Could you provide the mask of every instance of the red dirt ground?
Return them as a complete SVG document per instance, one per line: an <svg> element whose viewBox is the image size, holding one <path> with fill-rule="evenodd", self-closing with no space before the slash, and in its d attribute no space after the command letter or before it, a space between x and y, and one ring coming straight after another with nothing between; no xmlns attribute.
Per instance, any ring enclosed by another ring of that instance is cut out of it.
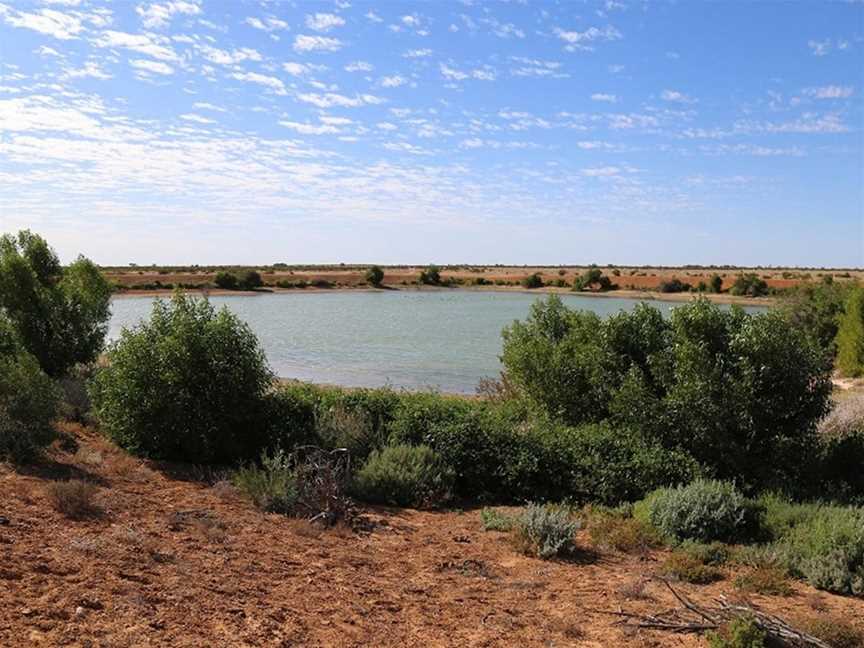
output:
<svg viewBox="0 0 864 648"><path fill-rule="evenodd" d="M373 532L359 535L345 529L321 531L285 517L259 513L224 484L214 487L130 458L87 429L65 425L80 445L76 453L53 449L44 464L15 471L0 465L0 515L9 520L0 526L0 646L229 646L470 646L691 647L708 645L702 637L646 631L630 632L614 625L615 618L591 611L624 609L645 612L674 607L675 602L659 583L648 584L642 597L632 598L635 583L653 573L664 552L635 556L604 552L581 562L550 562L518 555L503 533L483 532L476 511L438 513L376 508L364 512L375 523ZM762 609L791 619L829 614L864 626L864 601L821 593L797 582L791 598L751 596ZM97 484L102 515L75 521L54 511L45 493L49 479L83 478ZM738 596L729 579L710 586L681 585L681 590L702 603L719 594ZM590 540L580 534L580 546L587 547Z"/></svg>

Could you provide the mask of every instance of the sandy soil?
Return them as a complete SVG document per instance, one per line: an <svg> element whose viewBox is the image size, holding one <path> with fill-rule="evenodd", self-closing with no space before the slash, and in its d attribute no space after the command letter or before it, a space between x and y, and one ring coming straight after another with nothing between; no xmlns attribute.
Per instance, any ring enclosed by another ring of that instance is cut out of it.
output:
<svg viewBox="0 0 864 648"><path fill-rule="evenodd" d="M342 528L320 532L303 523L256 511L229 488L209 486L172 467L156 467L128 457L91 432L72 425L65 426L80 445L76 453L54 449L46 463L17 472L0 465L0 535L0 646L483 646L682 647L707 645L703 638L646 631L630 632L614 625L614 620L591 609L653 611L674 606L669 594L652 582L640 596L634 584L654 571L662 552L639 557L607 553L590 554L578 562L549 562L518 555L503 534L482 532L476 511L436 513L375 508L364 511L373 531L361 535ZM763 609L789 617L831 614L863 623L864 601L828 595L796 583L794 597L752 597ZM51 507L45 493L47 480L74 477L90 480L99 486L97 499L102 515L77 521L66 519ZM728 580L709 586L680 586L695 599L704 602L721 593L736 595Z"/></svg>

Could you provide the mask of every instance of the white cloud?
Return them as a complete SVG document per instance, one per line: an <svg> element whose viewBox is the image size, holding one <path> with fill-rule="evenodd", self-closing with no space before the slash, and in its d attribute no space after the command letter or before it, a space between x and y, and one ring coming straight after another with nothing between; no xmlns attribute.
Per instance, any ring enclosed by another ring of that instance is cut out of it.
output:
<svg viewBox="0 0 864 648"><path fill-rule="evenodd" d="M92 43L98 47L107 48L122 48L134 51L165 61L180 61L179 57L170 46L157 43L155 39L147 35L121 32L108 30L103 32Z"/></svg>
<svg viewBox="0 0 864 648"><path fill-rule="evenodd" d="M605 167L587 168L581 170L582 174L588 177L611 177L618 176L621 172L621 168L614 166L603 166Z"/></svg>
<svg viewBox="0 0 864 648"><path fill-rule="evenodd" d="M289 121L279 121L278 123L284 127L288 128L302 134L311 135L315 135L336 134L341 133L339 129L332 125L325 124L319 125Z"/></svg>
<svg viewBox="0 0 864 648"><path fill-rule="evenodd" d="M393 88L405 85L408 81L407 79L399 75L395 75L391 76L387 76L382 78L380 82L383 87Z"/></svg>
<svg viewBox="0 0 864 648"><path fill-rule="evenodd" d="M568 44L564 47L568 51L574 51L578 49L589 50L593 48L588 44L598 41L611 41L621 39L622 35L617 29L611 26L600 29L596 27L591 27L582 32L574 31L566 31L556 27L554 31L559 38Z"/></svg>
<svg viewBox="0 0 864 648"><path fill-rule="evenodd" d="M310 65L294 62L287 62L282 64L283 70L290 75L299 77L308 74L312 71L312 67Z"/></svg>
<svg viewBox="0 0 864 648"><path fill-rule="evenodd" d="M357 95L350 97L334 93L304 93L297 96L300 101L314 105L319 108L344 107L357 107L369 104L379 104L385 101L377 96L367 94Z"/></svg>
<svg viewBox="0 0 864 648"><path fill-rule="evenodd" d="M384 20L373 11L370 11L365 14L366 18L372 22L376 23L380 23Z"/></svg>
<svg viewBox="0 0 864 648"><path fill-rule="evenodd" d="M11 10L0 4L7 11L0 11L0 15L4 16L6 22L15 27L30 29L53 37L62 40L69 40L75 38L83 29L82 20L77 16L50 9L43 9L35 13L29 13Z"/></svg>
<svg viewBox="0 0 864 648"><path fill-rule="evenodd" d="M688 104L697 102L696 100L681 92L667 89L661 93L661 98L666 101L677 103L684 103Z"/></svg>
<svg viewBox="0 0 864 648"><path fill-rule="evenodd" d="M184 120L201 124L210 124L215 123L215 120L191 113L189 113L180 115L180 118Z"/></svg>
<svg viewBox="0 0 864 648"><path fill-rule="evenodd" d="M494 81L497 75L493 69L488 66L471 70L464 72L446 64L442 63L438 66L443 77L450 81L462 81L470 78L478 80L489 81Z"/></svg>
<svg viewBox="0 0 864 648"><path fill-rule="evenodd" d="M617 101L617 96L613 94L599 93L593 93L590 98L594 101L614 103L618 102Z"/></svg>
<svg viewBox="0 0 864 648"><path fill-rule="evenodd" d="M305 25L310 29L321 32L327 32L334 28L344 26L346 21L341 17L337 15L328 13L314 13L316 14L306 16Z"/></svg>
<svg viewBox="0 0 864 648"><path fill-rule="evenodd" d="M430 56L432 54L432 50L427 48L422 49L415 49L406 51L402 56L406 58L421 58Z"/></svg>
<svg viewBox="0 0 864 648"><path fill-rule="evenodd" d="M406 15L401 17L401 21L405 26L412 27L416 27L420 26L421 22L420 18L415 15Z"/></svg>
<svg viewBox="0 0 864 648"><path fill-rule="evenodd" d="M850 86L842 86L830 85L827 86L807 88L803 90L803 94L810 96L817 99L839 99L851 97L855 90Z"/></svg>
<svg viewBox="0 0 864 648"><path fill-rule="evenodd" d="M353 124L353 120L343 117L335 117L323 115L319 117L320 122L330 125L341 126Z"/></svg>
<svg viewBox="0 0 864 648"><path fill-rule="evenodd" d="M226 109L207 102L195 102L192 107L203 110L209 110L222 113L227 112Z"/></svg>
<svg viewBox="0 0 864 648"><path fill-rule="evenodd" d="M142 5L136 6L136 11L140 16L145 27L152 28L160 28L168 25L176 14L197 15L201 14L201 8L198 1L175 0L161 4L155 3L146 6Z"/></svg>
<svg viewBox="0 0 864 648"><path fill-rule="evenodd" d="M249 48L243 48L235 49L231 51L223 50L207 45L201 45L197 47L200 54L207 60L214 63L227 66L231 65L235 65L244 61L261 61L262 57L260 53L253 49Z"/></svg>
<svg viewBox="0 0 864 648"><path fill-rule="evenodd" d="M287 93L283 82L278 78L253 72L246 73L234 73L230 75L234 79L251 83L262 85L267 87L274 91L276 95L286 95Z"/></svg>
<svg viewBox="0 0 864 648"><path fill-rule="evenodd" d="M101 80L107 80L112 78L111 74L103 70L97 62L93 61L87 61L81 68L73 69L67 69L64 71L63 78L93 78Z"/></svg>
<svg viewBox="0 0 864 648"><path fill-rule="evenodd" d="M129 61L130 65L140 70L142 70L163 75L168 75L173 74L174 71L172 67L163 62L139 59Z"/></svg>
<svg viewBox="0 0 864 648"><path fill-rule="evenodd" d="M257 17L247 17L244 22L253 28L268 32L288 29L289 27L288 23L272 16L267 16L262 19Z"/></svg>
<svg viewBox="0 0 864 648"><path fill-rule="evenodd" d="M493 34L501 38L508 38L515 37L519 39L525 39L525 32L511 23L504 24L493 18L485 18L480 21L490 27Z"/></svg>
<svg viewBox="0 0 864 648"><path fill-rule="evenodd" d="M348 64L344 67L345 71L352 72L369 72L373 70L374 66L367 62L361 61L357 61Z"/></svg>
<svg viewBox="0 0 864 648"><path fill-rule="evenodd" d="M323 51L333 52L341 49L343 43L338 39L328 37L318 36L298 35L295 39L293 46L294 50L298 52Z"/></svg>

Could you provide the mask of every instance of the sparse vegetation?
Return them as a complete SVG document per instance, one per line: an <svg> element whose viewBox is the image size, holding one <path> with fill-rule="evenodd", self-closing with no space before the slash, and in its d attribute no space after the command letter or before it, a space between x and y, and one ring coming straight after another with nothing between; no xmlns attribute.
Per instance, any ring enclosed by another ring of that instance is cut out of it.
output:
<svg viewBox="0 0 864 648"><path fill-rule="evenodd" d="M533 273L524 277L523 277L520 283L523 288L530 289L534 289L542 287L544 284L542 277L539 273Z"/></svg>
<svg viewBox="0 0 864 648"><path fill-rule="evenodd" d="M735 586L744 592L776 596L790 596L794 592L784 571L774 567L757 567L738 575L734 580Z"/></svg>
<svg viewBox="0 0 864 648"><path fill-rule="evenodd" d="M545 505L529 504L516 519L514 530L514 541L518 549L524 553L547 559L551 558L568 556L575 552L575 534L581 526L579 522L572 519L568 511L564 508Z"/></svg>
<svg viewBox="0 0 864 648"><path fill-rule="evenodd" d="M512 530L515 520L511 517L503 514L493 508L485 507L480 512L481 522L485 531L495 531L508 532Z"/></svg>
<svg viewBox="0 0 864 648"><path fill-rule="evenodd" d="M692 584L709 584L723 578L722 572L712 565L707 565L689 553L682 551L672 551L667 557L660 567L660 575Z"/></svg>
<svg viewBox="0 0 864 648"><path fill-rule="evenodd" d="M97 514L99 510L94 501L94 497L97 491L96 486L88 482L76 479L67 481L57 481L49 483L47 487L47 495L52 505L57 511L70 518L78 519Z"/></svg>
<svg viewBox="0 0 864 648"><path fill-rule="evenodd" d="M268 512L291 514L295 509L298 496L295 473L288 456L280 449L271 454L263 453L260 459L260 465L250 464L240 467L232 476L232 484L259 508Z"/></svg>
<svg viewBox="0 0 864 648"><path fill-rule="evenodd" d="M716 632L711 632L707 634L710 648L766 648L767 635L751 617L742 616L725 624Z"/></svg>
<svg viewBox="0 0 864 648"><path fill-rule="evenodd" d="M441 285L441 280L440 269L435 264L429 266L424 270L420 272L419 279L419 283L427 285Z"/></svg>

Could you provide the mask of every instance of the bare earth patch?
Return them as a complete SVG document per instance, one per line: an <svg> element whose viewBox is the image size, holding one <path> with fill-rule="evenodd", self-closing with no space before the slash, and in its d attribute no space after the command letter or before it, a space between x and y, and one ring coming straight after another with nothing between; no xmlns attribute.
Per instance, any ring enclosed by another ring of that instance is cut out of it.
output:
<svg viewBox="0 0 864 648"><path fill-rule="evenodd" d="M223 483L214 487L188 479L181 471L159 472L130 459L89 430L69 429L79 443L77 453L54 450L46 464L16 472L0 466L0 528L0 645L5 646L545 646L706 646L702 637L626 630L613 625L615 618L588 610L655 611L676 606L673 598L660 584L642 580L657 571L668 552L650 550L636 557L604 550L589 561L551 562L518 555L503 532L483 532L477 511L440 513L374 508L365 513L374 524L371 533L357 534L343 528L321 530L283 516L261 514ZM795 581L792 596L748 596L764 610L788 619L834 616L851 620L864 630L864 601L821 593ZM100 517L68 519L51 507L44 485L70 475L99 484ZM704 586L680 584L680 589L695 601L708 603L719 594L740 598L730 572L723 581ZM578 538L581 547L591 546L584 531Z"/></svg>

